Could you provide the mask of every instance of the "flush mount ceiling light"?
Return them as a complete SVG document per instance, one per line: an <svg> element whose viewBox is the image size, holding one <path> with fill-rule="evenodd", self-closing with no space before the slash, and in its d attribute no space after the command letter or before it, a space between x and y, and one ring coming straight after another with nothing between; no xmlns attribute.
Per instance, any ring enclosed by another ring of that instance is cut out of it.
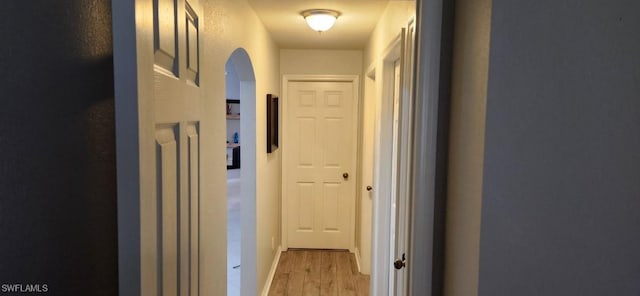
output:
<svg viewBox="0 0 640 296"><path fill-rule="evenodd" d="M318 32L323 32L329 30L333 26L340 14L338 11L325 9L313 9L309 10L306 10L300 13L304 18L311 29Z"/></svg>

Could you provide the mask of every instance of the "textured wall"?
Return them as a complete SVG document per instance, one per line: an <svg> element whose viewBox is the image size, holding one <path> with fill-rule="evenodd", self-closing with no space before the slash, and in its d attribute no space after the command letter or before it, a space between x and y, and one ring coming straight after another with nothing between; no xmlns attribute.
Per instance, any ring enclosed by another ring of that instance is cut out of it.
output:
<svg viewBox="0 0 640 296"><path fill-rule="evenodd" d="M517 1L493 0L486 123L485 156L480 253L479 295L640 295L640 237L638 230L640 223L640 82L640 2L628 0L598 1L571 0Z"/></svg>
<svg viewBox="0 0 640 296"><path fill-rule="evenodd" d="M251 295L261 293L264 286L280 240L281 149L267 155L262 144L266 142L266 130L264 126L266 119L266 94L280 94L279 59L279 50L255 13L246 0L238 1L201 1L203 8L203 21L201 66L202 72L202 86L205 90L207 119L203 121L203 129L208 126L212 128L211 133L206 137L202 136L202 148L214 153L202 153L202 171L212 177L202 184L203 203L201 211L208 213L200 223L218 229L216 225L225 225L226 211L226 196L220 188L226 188L226 165L224 145L220 145L226 134L225 125L225 80L224 73L225 65L232 53L240 48L247 53L255 76L255 102L242 99L242 121L248 124L240 134L243 147L242 168L243 172L249 171L253 164L257 176L256 184L243 184L242 190L250 196L255 193L256 202L252 205L247 203L242 205L242 214L255 224L256 234L243 232L242 250L251 249L252 254L242 258L243 262L255 262L254 268L246 268L242 280L242 289ZM226 256L226 244L221 239L222 234L212 232L211 236L201 238L202 277L208 278L202 284L202 290L211 295L224 295L226 264L220 265L221 260ZM238 72L242 87L252 88L242 82L248 79ZM256 153L249 153L250 146L258 147ZM272 238L277 244L272 249ZM237 68L246 68L248 64Z"/></svg>
<svg viewBox="0 0 640 296"><path fill-rule="evenodd" d="M0 35L3 39L0 54L0 284L46 284L50 295L117 295L117 245L114 126L111 13L110 0L85 1L81 0L61 1L32 0L27 2L5 2L0 13Z"/></svg>
<svg viewBox="0 0 640 296"><path fill-rule="evenodd" d="M360 75L362 67L362 51L358 50L330 50L280 49L280 72L282 75L293 74L318 75Z"/></svg>

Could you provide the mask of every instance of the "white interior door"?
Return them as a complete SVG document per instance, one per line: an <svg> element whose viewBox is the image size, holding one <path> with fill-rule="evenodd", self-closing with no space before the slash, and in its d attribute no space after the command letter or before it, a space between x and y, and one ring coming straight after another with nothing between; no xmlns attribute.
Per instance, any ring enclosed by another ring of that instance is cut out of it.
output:
<svg viewBox="0 0 640 296"><path fill-rule="evenodd" d="M285 174L286 210L287 248L353 249L355 214L355 147L357 138L355 113L357 98L355 81L293 81L288 83L286 99L287 103L285 131L286 143L284 154L286 158Z"/></svg>
<svg viewBox="0 0 640 296"><path fill-rule="evenodd" d="M148 0L144 1L114 1L114 28L118 149L118 193L120 268L120 295L200 295L200 222L201 124L203 105L199 74L200 32L202 11L197 0Z"/></svg>
<svg viewBox="0 0 640 296"><path fill-rule="evenodd" d="M412 19L406 30L406 37L401 60L402 66L395 68L397 88L399 92L397 105L394 98L394 129L397 133L398 141L394 147L397 164L396 180L397 184L394 191L396 195L393 206L395 216L392 220L395 226L393 232L395 237L392 241L395 259L403 261L405 266L409 261L406 256L409 243L410 217L410 177L412 166L412 140L413 126L412 128L414 99L413 88L414 74L413 70L414 54L415 26ZM393 284L395 295L399 296L408 295L408 275L405 267L396 270L393 277Z"/></svg>
<svg viewBox="0 0 640 296"><path fill-rule="evenodd" d="M395 244L396 236L396 205L399 184L398 175L399 143L403 143L399 131L400 121L398 104L402 104L403 93L402 84L402 55L405 39L405 31L403 28L396 39L390 43L381 61L381 71L380 92L377 99L376 114L375 140L374 145L375 156L373 210L373 216L372 273L372 295L394 295L395 276L393 264L397 250Z"/></svg>
<svg viewBox="0 0 640 296"><path fill-rule="evenodd" d="M391 238L389 242L391 253L397 259L397 254L402 251L398 247L398 236L402 235L399 230L398 220L402 214L398 212L398 204L401 197L399 195L399 166L400 134L400 105L401 83L401 60L399 59L394 62L393 80L393 106L392 129L391 179L391 214L391 223L390 228ZM395 284L398 277L397 272L394 276L390 277L390 288L391 290L395 289ZM391 261L395 260L393 257Z"/></svg>

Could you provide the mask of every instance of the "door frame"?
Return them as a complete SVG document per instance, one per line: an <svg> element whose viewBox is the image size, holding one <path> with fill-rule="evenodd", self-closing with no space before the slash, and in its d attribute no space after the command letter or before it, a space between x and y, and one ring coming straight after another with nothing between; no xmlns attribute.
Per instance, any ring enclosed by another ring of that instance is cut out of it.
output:
<svg viewBox="0 0 640 296"><path fill-rule="evenodd" d="M354 100L352 111L353 129L354 136L352 139L352 166L353 176L352 180L358 180L357 171L358 128L360 103L359 94L359 75L292 75L288 74L282 76L282 148L282 175L281 190L282 194L281 205L281 246L283 251L288 250L288 208L287 210L288 198L287 183L289 179L288 165L290 161L287 152L287 148L290 141L286 132L289 125L288 118L288 87L290 82L348 82L352 83ZM355 201L356 197L354 193L353 197L354 201L352 211L352 216L348 230L350 234L349 251L355 253L355 232L356 214Z"/></svg>

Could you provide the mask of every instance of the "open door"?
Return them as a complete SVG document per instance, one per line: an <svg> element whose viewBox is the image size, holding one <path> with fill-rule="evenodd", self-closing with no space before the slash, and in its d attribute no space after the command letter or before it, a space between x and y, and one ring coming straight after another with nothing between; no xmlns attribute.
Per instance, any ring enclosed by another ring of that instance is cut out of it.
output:
<svg viewBox="0 0 640 296"><path fill-rule="evenodd" d="M396 259L402 260L402 255L405 251L406 230L403 225L406 214L405 208L406 200L407 157L405 152L406 148L407 131L403 130L408 126L403 108L407 104L403 101L407 99L404 80L406 37L406 29L403 28L394 41L390 43L383 57L382 66L382 71L381 95L377 101L376 112L377 119L375 136L376 140L374 147L375 153L374 188L378 188L374 193L374 226L372 251L372 295L395 295L397 283L403 283L403 265L398 271L393 267Z"/></svg>
<svg viewBox="0 0 640 296"><path fill-rule="evenodd" d="M401 193L403 190L402 185L404 182L402 173L404 163L401 163L403 143L400 141L402 132L401 128L401 106L403 71L403 58L401 57L394 62L393 67L393 106L392 129L393 134L392 138L391 169L391 206L390 247L392 258L390 258L394 265L391 269L390 282L390 295L395 295L392 291L399 291L402 285L405 265L404 242L403 238L405 234L401 223L404 219L405 212L402 211L403 197Z"/></svg>
<svg viewBox="0 0 640 296"><path fill-rule="evenodd" d="M392 206L392 216L394 216L392 230L392 249L395 256L393 264L395 273L392 277L392 286L397 296L408 295L408 275L405 267L409 262L407 256L407 248L409 244L410 198L411 190L412 150L413 119L414 93L414 79L415 23L412 19L408 24L405 34L404 44L402 51L401 66L396 70L402 78L398 79L399 97L398 103L394 105L394 123L397 117L397 127L394 125L394 132L397 131L397 144L394 148L394 156L397 160L396 173L396 185L393 192L396 196L395 201Z"/></svg>
<svg viewBox="0 0 640 296"><path fill-rule="evenodd" d="M202 29L202 10L198 0L113 0L112 5L113 15L118 187L119 288L121 295L211 295L210 291L201 291L200 244L201 191L200 181L206 172L201 164L201 154L212 149L201 149L204 111L202 86L200 82L200 33ZM225 233L224 224L210 224L206 231L212 233ZM225 264L220 264L222 272Z"/></svg>

